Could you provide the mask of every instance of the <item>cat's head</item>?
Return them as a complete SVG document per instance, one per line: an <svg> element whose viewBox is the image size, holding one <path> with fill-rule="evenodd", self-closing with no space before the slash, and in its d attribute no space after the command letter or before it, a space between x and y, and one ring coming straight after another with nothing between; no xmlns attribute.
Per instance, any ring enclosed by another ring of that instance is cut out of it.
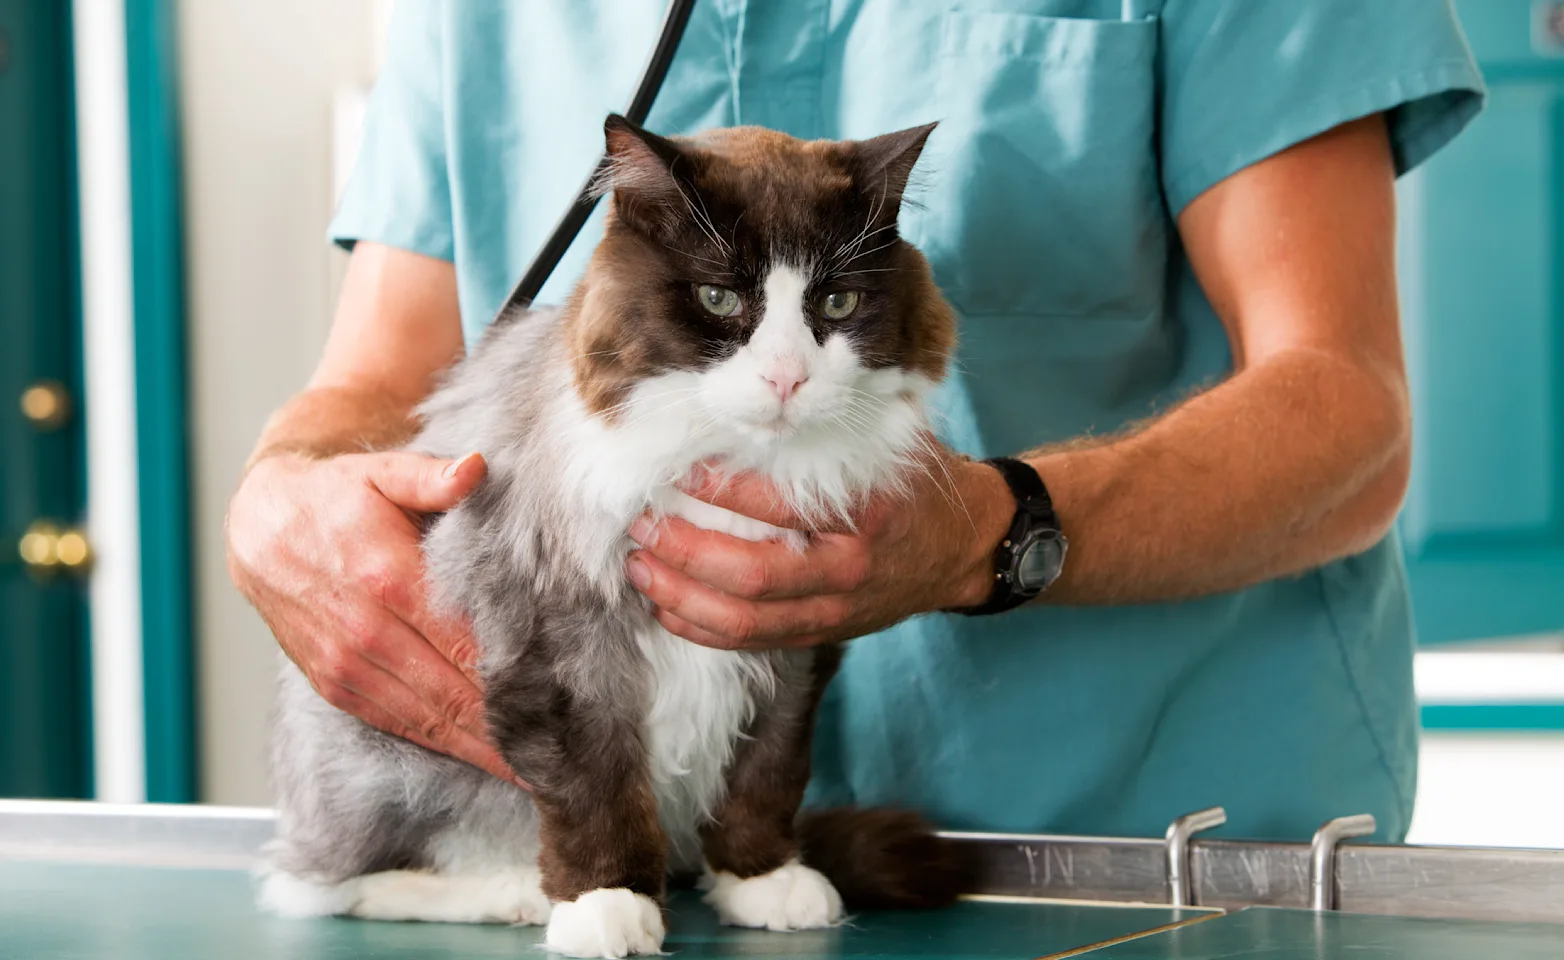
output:
<svg viewBox="0 0 1564 960"><path fill-rule="evenodd" d="M610 165L600 187L613 195L604 236L566 313L575 386L590 412L611 422L676 420L743 444L783 446L876 433L888 406L921 408L921 396L943 377L954 343L954 314L936 288L924 257L899 236L897 221L905 188L932 124L861 141L803 141L762 128L727 128L687 139L662 138L613 115L604 126Z"/></svg>

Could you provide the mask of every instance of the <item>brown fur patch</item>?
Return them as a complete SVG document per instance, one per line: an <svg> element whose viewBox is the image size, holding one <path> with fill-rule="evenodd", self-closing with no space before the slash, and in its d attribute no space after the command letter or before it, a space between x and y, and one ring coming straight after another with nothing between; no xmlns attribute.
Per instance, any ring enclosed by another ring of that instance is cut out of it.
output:
<svg viewBox="0 0 1564 960"><path fill-rule="evenodd" d="M761 705L744 736L736 745L735 758L729 770L726 796L712 823L702 830L703 851L711 868L745 878L764 875L799 855L793 825L809 779L811 744L818 702L841 660L841 649L832 645L788 654L799 677L784 678L770 704Z"/></svg>
<svg viewBox="0 0 1564 960"><path fill-rule="evenodd" d="M622 887L661 900L665 890L668 856L641 735L640 690L628 676L590 696L581 696L576 685L559 672L582 645L577 611L592 608L590 592L565 589L549 598L560 607L549 611L532 605L529 641L513 659L485 677L487 718L497 746L510 766L530 784L540 824L542 891L554 901L569 901L592 889ZM469 504L483 510L504 494L486 486L475 493Z"/></svg>
<svg viewBox="0 0 1564 960"><path fill-rule="evenodd" d="M904 272L906 283L902 290L902 307L907 318L904 333L907 342L904 365L908 370L919 373L935 381L942 381L957 343L957 322L954 310L939 291L927 260L910 245L904 245L898 252L900 269Z"/></svg>
<svg viewBox="0 0 1564 960"><path fill-rule="evenodd" d="M788 656L811 658L803 665L795 658L790 665L796 675L807 665L808 676L783 676L773 701L762 705L738 747L728 776L728 794L713 820L702 832L704 853L710 868L747 878L763 875L798 857L832 881L849 909L934 908L952 903L959 894L974 889L978 864L959 844L939 838L931 824L913 812L890 809L841 809L798 812L810 773L811 745L819 702L838 669L843 652L840 646L824 646Z"/></svg>
<svg viewBox="0 0 1564 960"><path fill-rule="evenodd" d="M666 842L658 821L656 804L649 781L640 777L621 792L598 793L598 784L589 780L570 785L591 795L534 795L540 821L540 866L543 893L554 901L572 901L588 891L605 888L626 888L660 901L664 897L667 868Z"/></svg>

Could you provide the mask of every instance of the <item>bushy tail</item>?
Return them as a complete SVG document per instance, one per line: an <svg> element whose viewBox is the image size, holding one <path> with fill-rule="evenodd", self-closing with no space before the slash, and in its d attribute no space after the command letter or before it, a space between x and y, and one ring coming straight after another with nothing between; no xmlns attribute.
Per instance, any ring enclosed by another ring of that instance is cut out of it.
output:
<svg viewBox="0 0 1564 960"><path fill-rule="evenodd" d="M887 808L838 808L803 811L797 824L803 862L826 876L833 883L848 909L925 909L946 906L960 894L974 890L978 864L968 848L937 836L933 826L913 812Z"/></svg>

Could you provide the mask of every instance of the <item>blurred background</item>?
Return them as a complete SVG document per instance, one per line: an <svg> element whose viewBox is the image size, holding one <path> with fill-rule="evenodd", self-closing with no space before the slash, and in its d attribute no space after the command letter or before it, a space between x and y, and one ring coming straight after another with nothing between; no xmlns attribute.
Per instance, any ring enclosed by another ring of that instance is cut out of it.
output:
<svg viewBox="0 0 1564 960"><path fill-rule="evenodd" d="M264 745L276 645L226 579L222 533L224 507L266 415L304 383L324 341L345 256L325 244L325 226L353 157L364 101L378 71L389 0L0 0L0 795L267 805ZM1413 842L1564 846L1564 287L1564 1L1459 0L1457 6L1492 91L1488 109L1466 135L1399 186L1404 323L1417 417L1414 478L1401 523L1422 646L1416 672L1426 734Z"/></svg>

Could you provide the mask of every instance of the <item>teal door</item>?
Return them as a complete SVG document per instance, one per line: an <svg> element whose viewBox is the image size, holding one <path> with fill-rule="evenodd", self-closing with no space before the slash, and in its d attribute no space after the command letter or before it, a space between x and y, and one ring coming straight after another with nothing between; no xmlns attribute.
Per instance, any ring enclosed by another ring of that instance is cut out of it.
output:
<svg viewBox="0 0 1564 960"><path fill-rule="evenodd" d="M1408 500L1401 520L1420 638L1426 644L1564 630L1564 4L1519 0L1465 0L1456 5L1490 87L1489 108L1460 139L1401 184L1401 265L1407 345L1415 414L1414 465Z"/></svg>
<svg viewBox="0 0 1564 960"><path fill-rule="evenodd" d="M81 378L74 225L69 3L58 0L0 0L0 796L85 797L91 789L87 669L87 608L82 574L88 565L84 540L73 531L84 505L83 428L77 412Z"/></svg>

